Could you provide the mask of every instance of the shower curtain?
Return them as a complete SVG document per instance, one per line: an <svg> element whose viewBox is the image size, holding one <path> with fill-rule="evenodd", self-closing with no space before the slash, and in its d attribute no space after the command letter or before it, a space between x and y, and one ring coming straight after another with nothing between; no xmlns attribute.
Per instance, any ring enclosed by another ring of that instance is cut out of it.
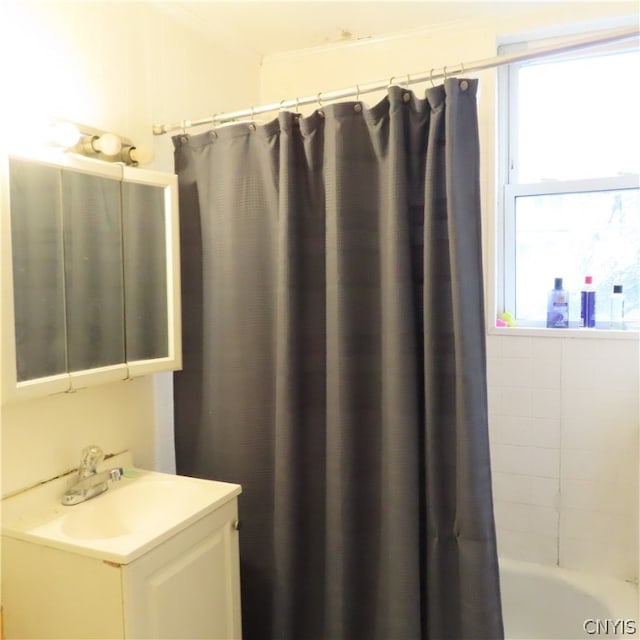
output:
<svg viewBox="0 0 640 640"><path fill-rule="evenodd" d="M370 109L358 101L327 105L306 117L283 111L275 121L259 126L240 123L199 134L174 136L175 164L180 186L184 370L175 375L176 452L178 473L242 484L240 544L244 640L486 640L503 637L488 449L476 96L477 80L448 79L444 85L428 89L424 100L402 87L390 87L386 98Z"/></svg>

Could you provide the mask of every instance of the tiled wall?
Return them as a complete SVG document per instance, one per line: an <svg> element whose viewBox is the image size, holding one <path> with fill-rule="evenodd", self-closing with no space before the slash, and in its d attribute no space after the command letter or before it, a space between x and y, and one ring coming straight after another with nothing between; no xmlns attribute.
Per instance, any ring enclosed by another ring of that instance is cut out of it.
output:
<svg viewBox="0 0 640 640"><path fill-rule="evenodd" d="M503 336L491 335L488 339L489 406L495 509L500 554L514 558L610 575L624 579L637 579L638 549L638 340L596 338Z"/></svg>

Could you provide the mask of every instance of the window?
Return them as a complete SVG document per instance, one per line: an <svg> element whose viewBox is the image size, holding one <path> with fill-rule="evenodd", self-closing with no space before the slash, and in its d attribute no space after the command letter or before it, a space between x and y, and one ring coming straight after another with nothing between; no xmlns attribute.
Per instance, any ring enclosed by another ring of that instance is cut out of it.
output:
<svg viewBox="0 0 640 640"><path fill-rule="evenodd" d="M547 295L558 276L570 293L569 326L580 326L580 292L586 275L592 276L596 291L596 328L610 328L610 298L614 285L623 284L626 327L638 328L640 320L640 122L640 82L640 52L634 42L598 50L588 49L568 56L545 58L509 65L500 69L500 115L502 138L499 152L502 219L500 227L502 253L499 268L498 306L513 313L519 326L545 326ZM499 48L501 54L511 53L526 46L544 46L549 43L528 43Z"/></svg>

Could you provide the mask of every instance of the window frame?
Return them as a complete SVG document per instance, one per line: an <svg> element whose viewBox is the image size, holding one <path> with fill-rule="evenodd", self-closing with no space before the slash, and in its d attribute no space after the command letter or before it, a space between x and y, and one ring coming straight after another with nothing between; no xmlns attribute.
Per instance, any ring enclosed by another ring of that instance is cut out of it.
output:
<svg viewBox="0 0 640 640"><path fill-rule="evenodd" d="M640 188L640 174L627 174L604 177L563 180L544 180L532 182L518 182L518 117L519 69L536 63L535 59L498 66L497 81L497 152L496 159L497 181L496 203L497 207L495 264L496 268L495 313L507 310L516 313L516 199L522 196L551 195ZM569 32L557 37L546 37L538 35L526 38L503 40L498 44L498 55L507 55L533 48L544 47L570 36L575 36L576 32ZM617 43L546 57L545 62L561 62L583 57L592 57L595 53L603 55L633 50L637 50L637 44L624 41ZM538 330L546 327L542 318L539 322L527 320L517 325L527 330ZM611 329L602 333L611 334ZM620 333L635 333L627 330Z"/></svg>

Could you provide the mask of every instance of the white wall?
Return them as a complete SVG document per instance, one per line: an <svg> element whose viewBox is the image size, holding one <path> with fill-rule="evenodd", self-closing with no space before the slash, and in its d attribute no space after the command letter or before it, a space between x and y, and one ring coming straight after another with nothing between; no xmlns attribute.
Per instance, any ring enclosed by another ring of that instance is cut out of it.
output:
<svg viewBox="0 0 640 640"><path fill-rule="evenodd" d="M638 517L638 340L588 339L543 332L488 335L488 365L490 425L499 552L514 558L606 573L626 579L637 577ZM565 4L497 3L484 19L426 26L407 33L270 56L263 61L261 80L261 102L267 103L349 87L393 77L400 84L406 75L496 56L497 37L600 20L603 28L614 26L619 16L639 16L637 3L569 3ZM479 112L484 243L489 323L493 321L495 228L496 70L472 74L480 79ZM361 97L370 105L375 104L382 94ZM413 86L419 94L425 87Z"/></svg>
<svg viewBox="0 0 640 640"><path fill-rule="evenodd" d="M259 59L253 54L227 48L190 26L176 21L175 15L141 2L30 2L8 0L0 4L0 60L3 89L0 104L0 154L19 148L20 139L53 115L121 134L137 144L155 148L155 161L149 168L173 171L173 149L170 136L153 137L151 124L193 119L257 102ZM81 447L94 442L110 452L132 449L137 465L169 470L173 464L171 375L165 374L2 407L2 492L3 496L77 467Z"/></svg>

